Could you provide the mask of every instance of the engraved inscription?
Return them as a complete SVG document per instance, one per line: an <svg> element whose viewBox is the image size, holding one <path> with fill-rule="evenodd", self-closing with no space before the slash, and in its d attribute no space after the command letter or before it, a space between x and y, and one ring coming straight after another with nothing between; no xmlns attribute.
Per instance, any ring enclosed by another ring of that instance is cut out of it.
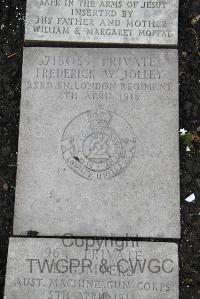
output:
<svg viewBox="0 0 200 299"><path fill-rule="evenodd" d="M154 43L158 42L175 44L177 31L178 1L171 0L165 1L131 1L127 0L119 1L93 0L41 0L29 1L27 6L28 8L26 36L27 40L37 38L46 40L81 41L111 42L134 43Z"/></svg>
<svg viewBox="0 0 200 299"><path fill-rule="evenodd" d="M43 299L147 299L151 298L160 299L178 299L178 273L177 250L174 244L165 243L138 242L137 246L134 242L105 240L65 239L61 240L27 239L26 244L21 246L15 245L18 251L10 251L8 262L7 275L5 291L6 298L11 298L11 294L15 294L15 299L34 299L38 298ZM118 248L118 243L123 244L123 249ZM86 242L88 242L89 248L85 249ZM14 253L15 259L11 260Z"/></svg>
<svg viewBox="0 0 200 299"><path fill-rule="evenodd" d="M103 57L99 56L92 57L91 55L74 56L70 54L66 55L58 55L56 56L47 54L41 57L31 81L26 81L26 86L28 90L45 90L56 89L58 92L58 97L62 99L78 101L79 98L88 99L96 105L112 100L114 102L120 101L124 103L128 102L135 104L138 99L138 92L144 93L150 91L154 93L172 91L174 87L172 82L166 77L164 68L161 59L158 55L148 55L148 54L121 56L107 55ZM120 90L113 96L116 89Z"/></svg>

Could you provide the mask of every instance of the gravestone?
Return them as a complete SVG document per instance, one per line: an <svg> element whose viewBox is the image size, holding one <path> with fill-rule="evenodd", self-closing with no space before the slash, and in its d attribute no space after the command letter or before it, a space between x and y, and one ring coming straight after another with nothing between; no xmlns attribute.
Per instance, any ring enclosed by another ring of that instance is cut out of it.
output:
<svg viewBox="0 0 200 299"><path fill-rule="evenodd" d="M177 50L151 49L97 49L25 48L24 53L18 163L17 184L14 223L14 234L26 236L31 230L43 236L60 236L68 233L78 236L129 236L169 238L180 238L179 205L179 167L178 144L178 69Z"/></svg>
<svg viewBox="0 0 200 299"><path fill-rule="evenodd" d="M178 299L178 268L177 245L172 243L135 242L106 240L67 239L48 239L40 238L36 239L18 238L11 238L9 248L5 289L5 299L70 299L74 298L79 299L172 299Z"/></svg>
<svg viewBox="0 0 200 299"><path fill-rule="evenodd" d="M25 42L41 41L58 42L82 42L111 43L165 45L176 45L178 38L178 0L156 1L134 1L124 0L122 1L90 0L27 0L27 8Z"/></svg>

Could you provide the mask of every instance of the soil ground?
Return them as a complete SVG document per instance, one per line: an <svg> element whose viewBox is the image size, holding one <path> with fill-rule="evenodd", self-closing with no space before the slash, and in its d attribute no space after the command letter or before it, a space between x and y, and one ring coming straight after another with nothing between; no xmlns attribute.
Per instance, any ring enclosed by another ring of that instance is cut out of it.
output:
<svg viewBox="0 0 200 299"><path fill-rule="evenodd" d="M200 28L200 0L180 0L179 27L179 55L180 77L180 128L185 128L189 133L180 138L180 165L181 187L181 209L182 237L179 243L180 261L180 299L196 299L200 298L200 158L199 154L200 148L200 98L199 94L200 74L200 52L199 48ZM15 193L16 169L20 104L21 66L22 60L24 27L25 7L25 0L1 0L0 7L0 297L3 298L4 281L5 275L8 241L8 239L12 234L13 212ZM185 199L194 192L195 200L189 204ZM187 146L191 151L186 151Z"/></svg>

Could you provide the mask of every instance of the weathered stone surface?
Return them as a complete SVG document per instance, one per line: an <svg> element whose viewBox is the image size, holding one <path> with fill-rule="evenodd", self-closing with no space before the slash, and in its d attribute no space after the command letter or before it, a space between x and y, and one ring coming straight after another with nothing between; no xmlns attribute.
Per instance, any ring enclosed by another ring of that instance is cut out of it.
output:
<svg viewBox="0 0 200 299"><path fill-rule="evenodd" d="M4 299L69 299L73 298L80 299L101 299L99 298L119 299L124 298L129 299L178 299L178 249L176 244L164 243L138 242L94 240L76 240L70 239L66 240L54 239L28 239L12 238L10 242L8 258L6 282Z"/></svg>
<svg viewBox="0 0 200 299"><path fill-rule="evenodd" d="M29 41L85 42L112 43L139 44L176 45L178 38L178 0L156 1L132 1L126 0L120 1L90 0L27 0L27 6L26 29L25 40Z"/></svg>
<svg viewBox="0 0 200 299"><path fill-rule="evenodd" d="M123 236L127 235L145 237L180 237L179 220L179 170L178 147L178 93L177 50L135 49L80 49L26 48L24 54L21 111L17 183L14 228L14 234L25 234L29 231L34 231L42 235L62 235L69 233L76 235Z"/></svg>

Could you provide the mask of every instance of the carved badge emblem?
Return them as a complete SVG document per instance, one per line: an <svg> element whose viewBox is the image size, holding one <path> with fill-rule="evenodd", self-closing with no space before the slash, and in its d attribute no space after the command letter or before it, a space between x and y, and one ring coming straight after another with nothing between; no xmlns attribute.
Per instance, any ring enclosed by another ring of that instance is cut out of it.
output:
<svg viewBox="0 0 200 299"><path fill-rule="evenodd" d="M120 174L131 162L134 156L135 146L136 141L131 127L127 121L117 114L112 112L100 109L95 110L86 111L73 119L67 126L64 131L62 138L62 149L63 157L68 166L76 173L85 178L90 179L108 179Z"/></svg>

